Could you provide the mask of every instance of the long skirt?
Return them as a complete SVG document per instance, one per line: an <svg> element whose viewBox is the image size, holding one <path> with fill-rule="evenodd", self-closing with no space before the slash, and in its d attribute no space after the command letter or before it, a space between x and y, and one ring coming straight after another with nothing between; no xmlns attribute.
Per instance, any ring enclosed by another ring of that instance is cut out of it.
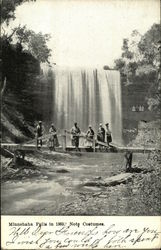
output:
<svg viewBox="0 0 161 250"><path fill-rule="evenodd" d="M93 137L87 137L85 141L85 146L88 147L92 147L93 145L93 139L94 141Z"/></svg>
<svg viewBox="0 0 161 250"><path fill-rule="evenodd" d="M49 139L49 147L58 147L59 146L59 142L57 136L51 136Z"/></svg>
<svg viewBox="0 0 161 250"><path fill-rule="evenodd" d="M73 136L72 139L72 146L79 147L79 137L77 136Z"/></svg>
<svg viewBox="0 0 161 250"><path fill-rule="evenodd" d="M98 134L97 136L97 140L101 142L104 142L105 140L105 136L101 134Z"/></svg>
<svg viewBox="0 0 161 250"><path fill-rule="evenodd" d="M111 141L112 143L112 139L111 135L107 135L106 137L107 143L108 145Z"/></svg>

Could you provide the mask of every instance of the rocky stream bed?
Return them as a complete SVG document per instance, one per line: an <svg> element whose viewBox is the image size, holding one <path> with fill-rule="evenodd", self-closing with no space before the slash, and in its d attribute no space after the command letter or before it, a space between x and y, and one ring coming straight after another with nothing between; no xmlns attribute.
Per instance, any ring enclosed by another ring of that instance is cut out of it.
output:
<svg viewBox="0 0 161 250"><path fill-rule="evenodd" d="M56 152L42 151L32 154L28 154L25 160L15 166L9 158L2 157L2 209L1 214L24 215L87 215L160 215L160 179L160 161L155 159L150 159L147 154L142 153L133 155L133 169L132 173L125 174L125 169L124 154L120 153L77 153L65 154ZM119 175L128 177L119 182L115 181L111 182L111 178L116 180Z"/></svg>

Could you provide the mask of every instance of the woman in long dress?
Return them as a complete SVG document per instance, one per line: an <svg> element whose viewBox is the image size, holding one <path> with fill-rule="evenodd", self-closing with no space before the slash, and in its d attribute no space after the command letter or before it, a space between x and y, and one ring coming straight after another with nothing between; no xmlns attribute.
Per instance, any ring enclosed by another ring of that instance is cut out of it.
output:
<svg viewBox="0 0 161 250"><path fill-rule="evenodd" d="M104 142L105 140L105 130L102 125L102 123L100 123L97 134L97 140L101 142Z"/></svg>
<svg viewBox="0 0 161 250"><path fill-rule="evenodd" d="M86 146L88 147L92 147L93 145L94 134L94 130L93 130L91 125L90 124L87 132L86 135Z"/></svg>
<svg viewBox="0 0 161 250"><path fill-rule="evenodd" d="M49 146L50 150L55 150L55 147L58 146L59 146L59 144L57 136L57 131L53 123L52 123L50 128L49 131L50 136L49 139Z"/></svg>

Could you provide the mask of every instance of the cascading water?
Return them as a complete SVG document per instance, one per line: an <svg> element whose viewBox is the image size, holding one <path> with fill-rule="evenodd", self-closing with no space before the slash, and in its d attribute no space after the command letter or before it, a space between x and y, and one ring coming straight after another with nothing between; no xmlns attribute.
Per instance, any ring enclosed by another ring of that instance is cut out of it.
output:
<svg viewBox="0 0 161 250"><path fill-rule="evenodd" d="M50 105L52 106L50 114L45 113L44 120L48 121L53 122L60 131L65 129L69 130L73 125L74 122L77 122L79 127L80 127L81 131L86 132L90 123L96 133L100 122L104 126L108 121L112 135L113 141L120 144L122 141L122 118L121 97L120 76L119 72L114 70L92 69L84 69L78 68L74 69L64 68L55 68L51 71L50 69L51 82L52 88L50 95L51 101ZM47 75L48 71L43 74ZM48 99L48 93L47 96Z"/></svg>

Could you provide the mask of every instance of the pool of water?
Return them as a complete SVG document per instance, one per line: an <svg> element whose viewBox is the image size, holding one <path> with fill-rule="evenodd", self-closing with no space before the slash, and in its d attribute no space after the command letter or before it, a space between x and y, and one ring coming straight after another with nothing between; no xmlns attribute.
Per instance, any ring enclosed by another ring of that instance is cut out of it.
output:
<svg viewBox="0 0 161 250"><path fill-rule="evenodd" d="M84 182L91 180L95 180L95 181L119 174L125 170L124 154L120 153L79 153L72 156L59 159L59 157L55 160L54 156L48 160L47 157L38 159L37 169L39 172L39 176L34 176L30 173L25 175L25 177L12 180L12 179L2 183L2 214L38 214L49 206L54 208L53 213L59 214L59 211L54 212L54 210L58 210L60 206L66 202L73 202L79 195L79 193L89 193L94 194L98 192L103 192L105 188L101 188L96 186L92 187L84 187ZM146 159L146 155L139 153L133 155L133 165L137 164L139 160ZM31 160L36 159L31 157ZM35 169L33 171L34 174Z"/></svg>

